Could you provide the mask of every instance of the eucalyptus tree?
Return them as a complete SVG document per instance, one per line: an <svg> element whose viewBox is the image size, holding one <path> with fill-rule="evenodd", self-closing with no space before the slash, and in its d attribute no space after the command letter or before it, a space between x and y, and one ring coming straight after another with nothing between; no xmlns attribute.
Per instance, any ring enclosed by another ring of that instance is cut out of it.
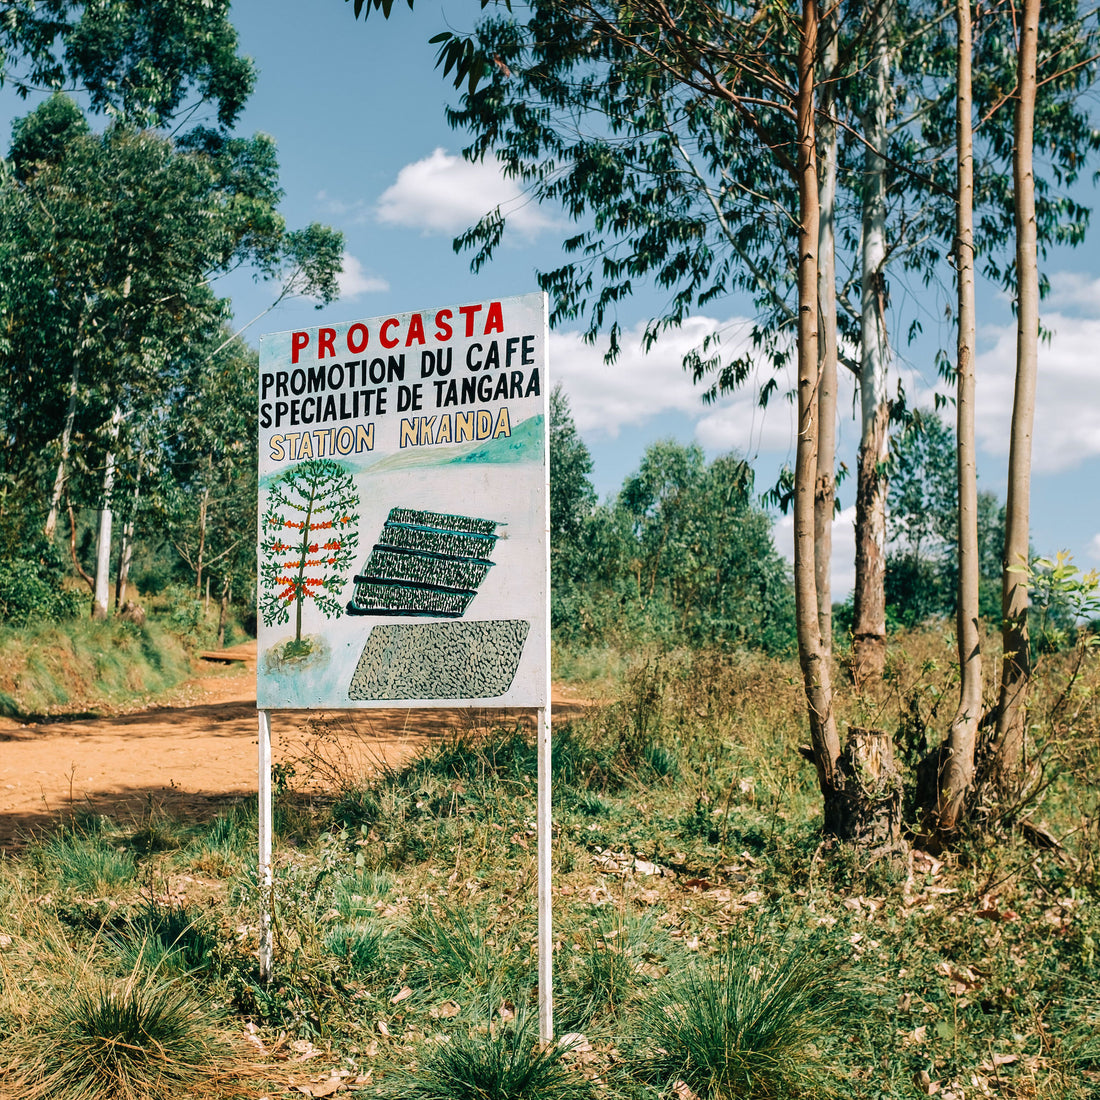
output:
<svg viewBox="0 0 1100 1100"><path fill-rule="evenodd" d="M192 348L187 381L173 398L171 415L163 418L158 464L159 488L156 499L164 530L176 552L193 574L196 598L213 579L217 584L221 622L232 590L254 583L257 501L257 409L255 400L258 372L258 354L238 338L223 342L212 351L209 344Z"/></svg>
<svg viewBox="0 0 1100 1100"><path fill-rule="evenodd" d="M1039 66L1040 0L1024 0L1020 23L1013 147L1013 205L1015 217L1017 298L1016 303L1017 331L1016 369L1010 440L1002 609L1002 656L995 739L989 765L990 780L1001 796L1015 795L1026 730L1026 702L1031 670L1031 646L1028 627L1029 527L1030 471L1038 366L1039 306L1038 237L1034 151Z"/></svg>
<svg viewBox="0 0 1100 1100"><path fill-rule="evenodd" d="M256 75L251 60L238 54L238 36L230 20L230 0L8 0L0 26L0 73L5 84L23 98L33 93L54 90L84 90L95 113L107 112L141 126L162 125L172 120L181 125L212 108L218 127L231 129L253 89Z"/></svg>
<svg viewBox="0 0 1100 1100"><path fill-rule="evenodd" d="M1086 12L1073 0L1050 0L1040 22L1036 8L1026 7L1024 20L1011 4L972 9L963 2L956 5L956 59L950 72L937 67L947 51L932 44L906 58L911 65L926 61L926 71L942 83L928 95L914 136L925 148L943 148L948 132L955 132L956 207L930 206L923 216L931 249L954 233L952 250L957 274L959 334L956 362L942 362L944 376L955 383L959 450L959 589L957 599L960 696L952 724L940 748L937 799L926 822L939 842L950 841L973 803L975 785L990 784L995 798L1002 798L1015 784L1023 741L1021 702L1026 698L1030 656L1027 632L1028 483L1041 281L1037 263L1052 243L1079 244L1089 223L1089 210L1076 201L1070 189L1100 146L1100 137L1080 101L1096 76L1097 12ZM976 769L981 698L981 662L976 625L981 591L981 495L976 494L970 470L974 462L972 408L976 400L972 375L974 326L972 281L977 270L1013 297L1018 323L1017 382L1012 423L1003 578L1001 694L981 753L986 767ZM946 185L951 164L942 158L924 169Z"/></svg>
<svg viewBox="0 0 1100 1100"><path fill-rule="evenodd" d="M974 778L975 756L982 703L982 659L979 621L980 575L975 427L975 381L976 319L974 273L974 168L973 111L973 29L969 0L956 0L957 53L956 72L956 221L955 260L957 288L956 423L958 585L957 589L956 638L960 679L958 703L941 752L937 771L936 804L927 824L938 840L954 838L965 800Z"/></svg>
<svg viewBox="0 0 1100 1100"><path fill-rule="evenodd" d="M451 121L474 132L467 158L495 156L536 200L559 203L581 228L564 243L570 261L539 278L554 298L554 321L585 318L589 338L607 330L613 357L620 344L617 305L645 279L668 291L668 306L645 328L646 345L694 311L737 289L752 296L761 315L744 354L725 354L716 333L687 361L698 377L715 370L710 396L746 380L757 358L779 363L798 350L799 435L794 479L796 583L802 609L816 602L801 568L819 542L806 527L806 485L818 481L818 506L828 495L817 448L828 446L818 402L828 389L827 356L812 370L804 356L817 347L817 296L801 278L819 246L827 263L827 232L819 236L818 202L831 193L828 155L816 198L809 195L804 170L817 152L804 144L818 119L798 114L798 105L813 104L814 64L823 69L831 108L821 149L832 150L831 124L840 127L839 178L859 201L860 225L836 233L852 255L847 273L838 276L838 300L860 351L864 411L859 484L862 560L858 663L872 675L884 654L883 521L886 486L887 262L904 264L927 282L948 276L942 253L956 237L956 185L950 170L955 144L955 72L944 29L955 9L946 0L902 6L886 0L849 16L837 59L818 47L816 9L804 6L801 24L787 7L754 5L751 13L700 1L671 11L657 2L619 7L596 0L542 0L523 24L514 18L489 18L472 37L438 34L440 64L470 89ZM975 99L983 120L979 203L987 274L1012 279L1001 253L1011 190L1005 171L1011 139L1003 122L1005 60L1014 52L1006 12L988 12L978 48L983 76ZM823 791L834 789L821 763L837 747L828 686L824 619L811 631L801 610L798 618L811 728ZM1071 100L1080 84L1051 73L1052 106L1042 121L1062 170L1096 143ZM1049 196L1040 230L1046 240L1073 239L1086 213L1064 196ZM507 217L499 208L455 243L472 249L476 271L503 238ZM391 0L354 0L357 11L390 10ZM764 400L778 387L773 378L762 390Z"/></svg>
<svg viewBox="0 0 1100 1100"><path fill-rule="evenodd" d="M117 122L99 134L89 130L72 101L53 96L14 127L12 170L3 187L0 276L7 297L9 390L6 427L12 438L26 440L26 458L57 448L57 467L48 501L46 531L53 534L77 434L84 440L81 460L99 462L103 556L110 544L110 513L120 445L140 449L156 435L148 426L164 413L167 395L180 391L172 379L185 369L189 345L208 346L206 336L219 330L228 306L211 292L210 278L245 261L274 276L283 268L288 254L313 250L319 257L309 288L326 300L334 296L342 238L324 226L289 234L278 211L277 167L270 138L237 139L201 132L179 142ZM96 606L105 613L105 567L99 569ZM44 402L65 410L54 419L36 418Z"/></svg>
<svg viewBox="0 0 1100 1100"><path fill-rule="evenodd" d="M783 85L793 88L799 33L796 22L781 5L753 10L767 34L773 72L762 93L730 98L722 89L729 73L744 81L748 55L727 32L739 16L704 2L678 10L674 20L657 4L621 14L608 5L543 0L523 24L512 18L486 20L470 40L441 34L443 63L475 78L484 62L483 88L472 88L451 122L474 133L467 157L496 156L540 202L560 203L585 229L565 243L571 260L541 277L557 306L555 321L585 318L589 338L608 327L613 358L619 347L615 308L645 277L668 289L672 299L644 333L647 346L693 311L733 293L750 295L758 315L745 350L726 352L717 334L685 360L700 381L709 374L708 398L744 384L760 362L782 370L797 345L797 249L789 229L799 221L793 160L767 98ZM859 351L842 359L858 378L861 395L861 441L857 491L855 668L870 680L880 671L885 652L884 575L889 360L887 267L909 248L904 215L888 237L888 191L914 192L895 151L905 126L892 62L908 36L922 35L930 18L884 0L841 19L839 4L826 7L814 60L821 84L819 160L821 324L815 545L816 589L823 651L831 650L830 543L834 500L837 300L848 314L845 342ZM506 218L498 209L460 239L479 269L499 242ZM779 385L773 376L762 387L759 400L765 404ZM641 41L647 19L653 29L653 44ZM838 185L855 201L837 203Z"/></svg>
<svg viewBox="0 0 1100 1100"><path fill-rule="evenodd" d="M156 415L155 392L169 392L174 349L218 331L227 307L209 291L209 278L243 263L280 284L279 296L301 292L328 302L335 296L343 237L321 225L289 232L276 208L280 197L274 148L269 138L235 138L231 131L255 83L254 65L240 54L227 0L12 0L0 21L0 78L20 95L65 88L87 95L92 112L110 115L111 123L103 134L79 133L67 124L75 108L49 100L31 115L13 146L13 158L24 166L6 177L3 204L8 240L0 243L10 274L22 261L31 280L4 279L7 303L22 303L24 318L36 293L45 306L42 356L33 357L29 333L17 333L8 350L23 375L2 403L8 435L41 443L41 434L19 419L21 393L35 392L34 377L56 380L58 370L69 370L59 439L44 442L57 458L45 529L52 535L71 465L74 431L99 441L101 544L96 606L104 612L113 486L123 445L142 446L153 434L143 421ZM26 141L32 129L47 137L52 125L61 127L42 157ZM48 403L56 397L47 386L38 395Z"/></svg>
<svg viewBox="0 0 1100 1100"><path fill-rule="evenodd" d="M650 348L664 329L680 324L693 312L738 289L752 296L764 314L750 335L752 350L726 355L717 332L688 360L698 379L716 370L712 393L747 381L757 356L797 364L798 436L794 491L796 623L815 759L830 831L839 829L840 749L832 707L829 662L819 619L814 539L819 414L818 305L819 188L815 132L815 71L818 61L818 8L809 1L798 18L783 5L721 6L699 2L672 15L663 4L642 2L625 9L596 0L590 3L539 2L526 25L509 18L487 19L478 30L472 54L441 47L445 59L472 73L478 58L489 59L488 76L449 117L475 134L467 157L495 156L542 201L558 201L583 228L564 243L574 260L539 276L541 285L552 294L554 322L584 317L590 338L607 331L612 357L619 351L622 334L616 307L644 277L670 293L666 310L647 325L643 342ZM505 217L498 209L455 244L474 248L474 269L486 261L503 236ZM774 377L763 388L764 401L779 387ZM595 114L597 133L582 125Z"/></svg>

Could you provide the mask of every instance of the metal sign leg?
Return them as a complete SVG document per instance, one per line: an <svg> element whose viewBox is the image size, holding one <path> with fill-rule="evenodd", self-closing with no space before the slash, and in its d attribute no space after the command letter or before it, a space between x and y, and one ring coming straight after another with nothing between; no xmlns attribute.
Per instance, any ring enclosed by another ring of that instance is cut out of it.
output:
<svg viewBox="0 0 1100 1100"><path fill-rule="evenodd" d="M547 708L539 708L537 736L538 791L537 800L538 894L538 995L540 1038L543 1043L553 1042L553 1000L552 981L553 963L551 841L552 835L550 763L551 765L551 747L549 714Z"/></svg>
<svg viewBox="0 0 1100 1100"><path fill-rule="evenodd" d="M258 866L261 897L261 937L259 953L260 980L269 981L272 974L273 949L272 914L273 878L272 867L272 817L273 813L272 790L270 716L267 710L258 710Z"/></svg>

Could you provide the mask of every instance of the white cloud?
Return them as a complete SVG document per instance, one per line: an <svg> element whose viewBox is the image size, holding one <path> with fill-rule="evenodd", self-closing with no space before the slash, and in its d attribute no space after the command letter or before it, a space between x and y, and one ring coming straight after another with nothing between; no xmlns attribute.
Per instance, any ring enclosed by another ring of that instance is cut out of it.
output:
<svg viewBox="0 0 1100 1100"><path fill-rule="evenodd" d="M1038 383L1033 441L1033 469L1038 472L1056 472L1071 469L1090 457L1100 455L1100 403L1097 399L1096 349L1100 348L1100 317L1071 317L1057 312L1043 316L1043 325L1054 333L1049 343L1040 343ZM976 430L981 447L993 455L1008 454L1015 371L1016 332L1014 323L987 330L982 337L993 339L993 345L977 357Z"/></svg>
<svg viewBox="0 0 1100 1100"><path fill-rule="evenodd" d="M832 537L831 571L831 592L833 603L843 601L851 593L854 583L855 536L854 532L855 510L854 505L841 511L834 519ZM788 514L778 517L773 527L773 536L776 548L788 562L793 562L793 516Z"/></svg>
<svg viewBox="0 0 1100 1100"><path fill-rule="evenodd" d="M529 238L555 224L534 202L528 199L514 182L505 178L497 161L489 159L476 163L468 163L460 157L449 154L442 148L436 148L430 156L405 166L399 171L396 182L381 195L376 206L376 216L380 222L420 229L425 236L432 233L454 234L465 230L499 205L506 215L510 228Z"/></svg>
<svg viewBox="0 0 1100 1100"><path fill-rule="evenodd" d="M1087 553L1093 561L1100 562L1100 533L1098 533L1092 537Z"/></svg>
<svg viewBox="0 0 1100 1100"><path fill-rule="evenodd" d="M1050 277L1051 287L1050 293L1044 304L1044 308L1062 311L1072 309L1080 309L1095 315L1100 312L1100 279L1078 272L1057 272Z"/></svg>
<svg viewBox="0 0 1100 1100"><path fill-rule="evenodd" d="M644 350L642 340L644 322L622 333L620 356L612 366L605 363L606 339L589 346L578 332L551 333L550 362L553 379L560 380L569 396L574 421L581 432L604 432L614 439L624 427L641 424L662 412L682 412L697 420L696 437L705 448L723 451L733 449L751 455L763 450L783 450L792 446L792 412L781 393L790 383L780 378L780 388L764 411L756 403L756 396L766 376L763 371L749 380L737 394L723 398L713 406L703 406L700 388L682 366L682 357L716 332L721 333L726 354L733 355L746 347L752 324L740 317L724 321L699 316L688 319L681 328L664 333L650 352Z"/></svg>
<svg viewBox="0 0 1100 1100"><path fill-rule="evenodd" d="M384 292L389 290L389 284L385 279L367 274L358 259L347 251L342 254L342 269L337 279L341 299L353 299L364 293Z"/></svg>

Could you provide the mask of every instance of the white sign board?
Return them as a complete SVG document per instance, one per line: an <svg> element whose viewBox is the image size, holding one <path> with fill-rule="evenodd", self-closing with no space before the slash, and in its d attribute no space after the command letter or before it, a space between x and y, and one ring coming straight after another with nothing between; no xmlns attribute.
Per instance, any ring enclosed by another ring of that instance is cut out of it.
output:
<svg viewBox="0 0 1100 1100"><path fill-rule="evenodd" d="M260 340L258 705L260 709L471 705L547 707L548 479L547 307L544 294L531 294L265 335Z"/></svg>

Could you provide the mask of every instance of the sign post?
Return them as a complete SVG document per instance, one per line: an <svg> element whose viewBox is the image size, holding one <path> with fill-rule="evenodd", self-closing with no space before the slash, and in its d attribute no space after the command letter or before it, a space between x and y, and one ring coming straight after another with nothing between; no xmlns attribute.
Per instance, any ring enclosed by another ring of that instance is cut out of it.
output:
<svg viewBox="0 0 1100 1100"><path fill-rule="evenodd" d="M271 973L270 710L390 707L526 707L538 710L539 1011L541 1039L552 1041L550 748L548 320L545 294L530 294L262 336L260 358L258 677L260 796L259 876L266 895L260 973Z"/></svg>
<svg viewBox="0 0 1100 1100"><path fill-rule="evenodd" d="M271 762L270 714L265 710L258 710L258 743L259 747L258 772L258 841L259 853L258 876L262 902L261 937L259 955L260 978L265 982L271 979L273 952L272 919L272 899L273 881L272 858L272 820L273 808L271 774Z"/></svg>

